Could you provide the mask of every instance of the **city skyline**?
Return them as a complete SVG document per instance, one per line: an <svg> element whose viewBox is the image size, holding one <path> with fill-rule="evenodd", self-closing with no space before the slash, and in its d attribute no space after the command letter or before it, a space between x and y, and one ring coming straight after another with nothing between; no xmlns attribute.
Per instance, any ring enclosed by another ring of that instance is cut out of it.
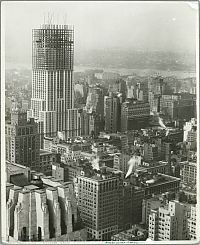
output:
<svg viewBox="0 0 200 245"><path fill-rule="evenodd" d="M11 44L10 53L16 57L13 61L14 69L8 69L8 59L5 68L5 100L3 116L3 141L5 145L3 149L1 185L2 189L2 241L12 243L19 241L45 241L80 241L124 241L185 241L190 240L199 241L198 223L199 219L198 174L199 153L198 128L198 78L195 63L195 54L187 55L188 50L196 50L196 24L191 22L196 20L196 6L194 2L184 5L177 3L145 2L109 2L101 6L99 2L74 4L63 2L57 8L55 2L50 3L40 2L40 9L32 3L24 2L22 15L20 5L16 3L12 21L18 15L19 22L15 21L15 26L6 26L7 48ZM60 7L69 6L70 17L64 16L60 21L49 12L42 22L39 16L44 6L49 6L56 12ZM19 57L20 49L19 42L27 44L32 60L31 70L26 68L19 68L17 59L25 55L26 51ZM20 24L21 18L27 14L31 5L33 10L24 26ZM78 72L73 63L76 58L84 70ZM195 11L190 19L186 12L187 7ZM128 73L121 73L120 69L126 69ZM30 48L29 35L32 31ZM182 57L181 49L186 53ZM83 59L89 66L84 66ZM134 47L141 50L133 51ZM8 18L9 13L4 10Z"/></svg>
<svg viewBox="0 0 200 245"><path fill-rule="evenodd" d="M96 2L78 2L74 3L70 2L39 2L41 3L33 2L7 2L2 6L4 7L5 27L6 63L11 61L30 64L31 60L31 29L37 28L41 24L48 21L48 14L55 24L64 24L64 22L74 25L75 33L75 57L77 57L79 52L83 52L86 50L102 50L106 49L121 50L129 50L156 51L194 53L196 45L197 3L177 2L164 2L162 5L157 2L147 2L143 3L135 2L108 2L104 3ZM28 18L28 22L23 21Z"/></svg>

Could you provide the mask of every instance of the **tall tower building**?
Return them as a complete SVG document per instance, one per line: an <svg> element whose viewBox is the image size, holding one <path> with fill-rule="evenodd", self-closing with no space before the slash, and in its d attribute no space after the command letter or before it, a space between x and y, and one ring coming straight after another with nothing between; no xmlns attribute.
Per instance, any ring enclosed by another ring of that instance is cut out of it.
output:
<svg viewBox="0 0 200 245"><path fill-rule="evenodd" d="M100 121L104 120L103 119L104 113L104 93L103 89L99 86L92 86L94 87L90 87L89 90L86 103L86 109L91 112L93 111L100 116Z"/></svg>
<svg viewBox="0 0 200 245"><path fill-rule="evenodd" d="M120 102L119 97L115 96L114 94L110 93L109 96L105 96L104 99L104 106L105 124L105 131L111 133L115 133L118 131L120 131L120 112L121 114Z"/></svg>
<svg viewBox="0 0 200 245"><path fill-rule="evenodd" d="M32 88L31 111L31 116L38 119L42 126L40 127L44 134L44 136L52 137L56 136L58 131L65 132L71 127L68 125L69 121L69 115L68 110L74 108L73 83L73 70L74 48L74 32L73 28L67 25L54 25L44 24L40 29L33 29L32 36Z"/></svg>

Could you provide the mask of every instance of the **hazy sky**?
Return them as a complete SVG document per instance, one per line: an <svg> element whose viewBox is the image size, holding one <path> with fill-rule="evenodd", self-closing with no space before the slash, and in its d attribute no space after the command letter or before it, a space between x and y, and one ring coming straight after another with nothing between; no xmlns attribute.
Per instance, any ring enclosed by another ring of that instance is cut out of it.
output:
<svg viewBox="0 0 200 245"><path fill-rule="evenodd" d="M10 60L30 60L31 54L31 30L40 26L44 21L44 14L47 20L48 13L54 13L54 23L63 24L66 18L68 24L73 24L75 29L75 50L110 48L119 48L151 50L182 51L190 52L195 50L197 14L197 9L185 2L119 2L115 1L111 2L89 2L68 1L66 2L43 2L35 1L9 2L3 2L5 21L6 55ZM196 7L198 3L193 3Z"/></svg>

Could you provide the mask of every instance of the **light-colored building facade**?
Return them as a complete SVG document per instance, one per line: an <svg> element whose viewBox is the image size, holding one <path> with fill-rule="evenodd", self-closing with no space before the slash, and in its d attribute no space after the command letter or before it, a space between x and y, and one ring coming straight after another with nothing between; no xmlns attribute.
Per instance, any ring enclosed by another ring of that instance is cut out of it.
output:
<svg viewBox="0 0 200 245"><path fill-rule="evenodd" d="M191 150L195 150L197 145L197 120L194 118L193 118L188 122L186 122L183 128L184 132L183 135L183 142L187 142L188 143Z"/></svg>
<svg viewBox="0 0 200 245"><path fill-rule="evenodd" d="M33 49L32 58L32 85L31 116L38 119L38 121L43 123L42 132L45 137L55 137L58 131L66 133L65 137L72 137L77 134L77 115L77 111L74 107L74 95L73 74L74 52L74 31L72 27L67 25L53 25L45 24L40 28L33 30L32 45Z"/></svg>
<svg viewBox="0 0 200 245"><path fill-rule="evenodd" d="M190 240L194 240L197 239L197 211L196 213L197 209L195 204L194 206L191 206L191 211L190 216L187 221L188 221L188 226L189 238Z"/></svg>
<svg viewBox="0 0 200 245"><path fill-rule="evenodd" d="M7 240L15 239L17 241L41 241L62 240L66 237L66 240L75 240L73 233L81 230L82 228L79 224L80 220L78 214L77 206L72 183L62 183L52 178L43 177L43 184L47 186L42 189L34 185L28 185L23 187L18 187L16 186L9 188L9 197L7 203ZM83 237L79 236L80 240L87 239L86 232L82 230ZM78 237L78 234L74 235Z"/></svg>
<svg viewBox="0 0 200 245"><path fill-rule="evenodd" d="M180 174L181 180L183 183L196 185L197 177L197 164L196 162L192 162L186 161L184 162L180 162L181 167Z"/></svg>
<svg viewBox="0 0 200 245"><path fill-rule="evenodd" d="M187 240L189 239L187 223L187 219L189 214L189 211L188 206L175 200L173 201L169 201L169 203L156 209L152 209L151 213L149 216L149 238L152 240L159 241L168 240Z"/></svg>
<svg viewBox="0 0 200 245"><path fill-rule="evenodd" d="M125 153L115 153L114 155L114 159L113 168L123 171L125 173L127 173L129 167L128 164L129 159L130 161L131 156Z"/></svg>

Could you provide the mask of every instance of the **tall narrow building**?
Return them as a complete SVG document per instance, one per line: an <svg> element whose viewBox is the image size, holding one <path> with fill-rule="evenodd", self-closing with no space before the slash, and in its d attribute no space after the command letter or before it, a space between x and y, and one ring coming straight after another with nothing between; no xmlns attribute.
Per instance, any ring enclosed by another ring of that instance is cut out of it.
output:
<svg viewBox="0 0 200 245"><path fill-rule="evenodd" d="M109 96L104 96L104 106L105 124L105 131L111 133L115 133L118 131L120 131L120 120L121 106L119 97L111 92L110 91Z"/></svg>
<svg viewBox="0 0 200 245"><path fill-rule="evenodd" d="M31 116L39 120L41 132L44 136L52 137L56 136L58 131L66 133L68 129L73 127L68 125L69 121L69 115L68 110L74 108L73 70L74 50L74 32L73 28L67 25L54 25L44 24L40 29L33 29L32 36L32 88L31 111Z"/></svg>
<svg viewBox="0 0 200 245"><path fill-rule="evenodd" d="M6 123L5 131L6 149L6 160L12 163L20 164L31 168L31 169L39 171L40 169L40 152L39 147L40 143L39 140L38 125L33 118L27 121L27 112L23 111L16 110L11 112L11 121Z"/></svg>

